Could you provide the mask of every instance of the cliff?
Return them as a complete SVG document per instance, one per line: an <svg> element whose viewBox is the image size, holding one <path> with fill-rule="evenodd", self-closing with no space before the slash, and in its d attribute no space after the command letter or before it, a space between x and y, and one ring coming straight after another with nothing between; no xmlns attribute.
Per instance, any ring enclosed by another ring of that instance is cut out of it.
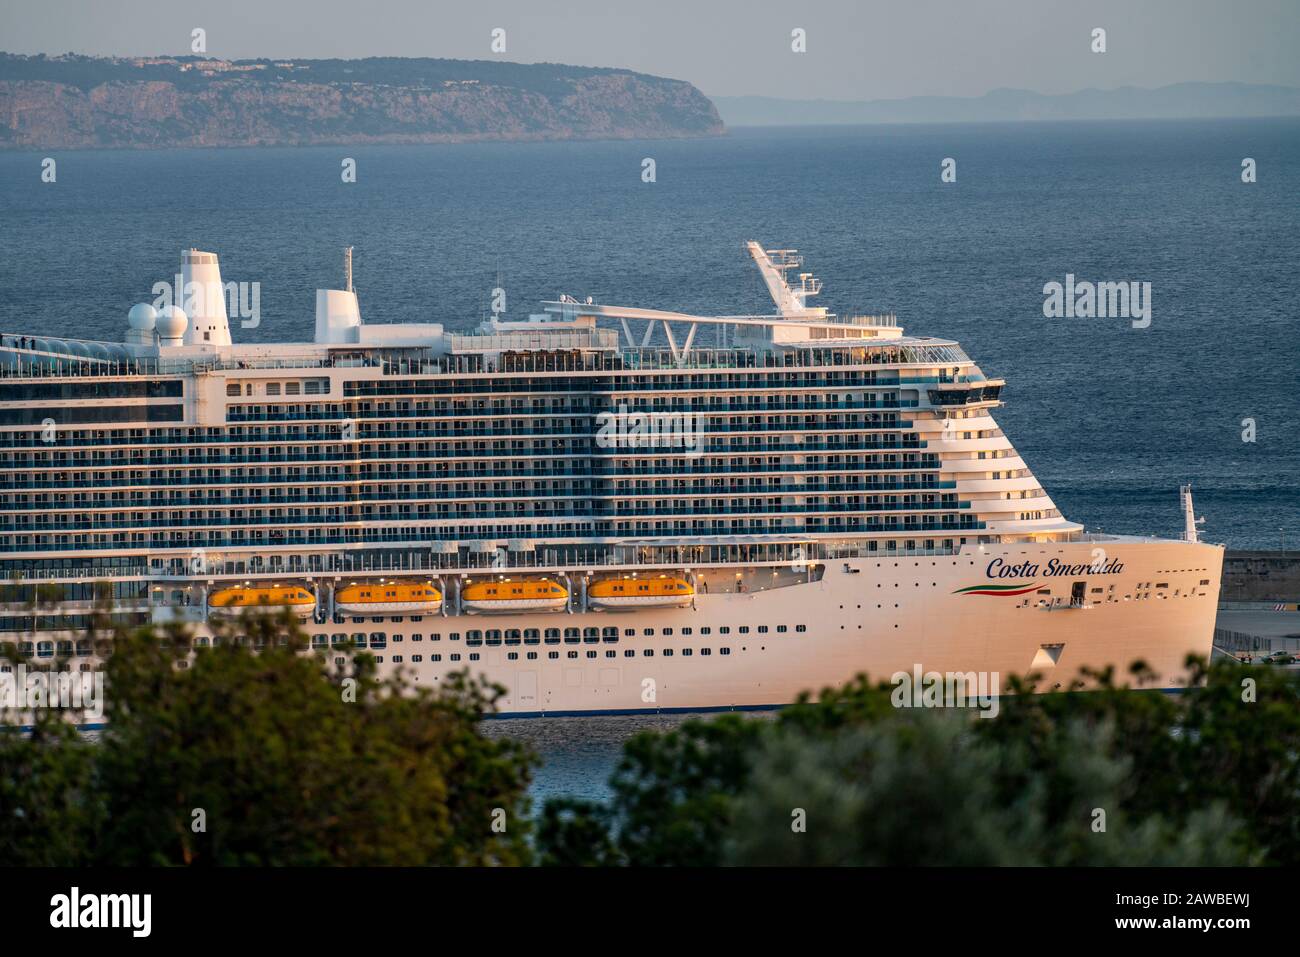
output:
<svg viewBox="0 0 1300 957"><path fill-rule="evenodd" d="M130 148L440 142L506 140L655 138L715 135L724 130L714 105L689 83L616 69L482 61L388 58L356 60L266 60L226 61L195 57L106 58L0 55L0 149Z"/></svg>

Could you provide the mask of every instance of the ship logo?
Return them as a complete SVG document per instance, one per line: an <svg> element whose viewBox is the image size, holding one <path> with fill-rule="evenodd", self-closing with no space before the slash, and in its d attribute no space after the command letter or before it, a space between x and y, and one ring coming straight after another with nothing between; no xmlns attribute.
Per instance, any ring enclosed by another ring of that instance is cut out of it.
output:
<svg viewBox="0 0 1300 957"><path fill-rule="evenodd" d="M1038 589L1038 582L1026 586L1022 584L993 585L976 585L956 590L952 594L971 595L1000 596L1006 597L1023 595Z"/></svg>

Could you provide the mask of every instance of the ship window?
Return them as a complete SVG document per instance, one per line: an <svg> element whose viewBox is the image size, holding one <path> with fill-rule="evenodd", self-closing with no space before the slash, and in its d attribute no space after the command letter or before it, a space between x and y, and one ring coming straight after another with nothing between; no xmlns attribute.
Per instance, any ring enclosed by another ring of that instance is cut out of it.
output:
<svg viewBox="0 0 1300 957"><path fill-rule="evenodd" d="M681 634L684 636L688 636L692 634L693 629L690 626L681 628Z"/></svg>
<svg viewBox="0 0 1300 957"><path fill-rule="evenodd" d="M433 662L441 662L441 654L432 654L429 659Z"/></svg>
<svg viewBox="0 0 1300 957"><path fill-rule="evenodd" d="M623 656L630 658L635 657L635 651L631 649L626 649Z"/></svg>
<svg viewBox="0 0 1300 957"><path fill-rule="evenodd" d="M486 645L500 645L502 640L502 633L500 629L490 629L486 631Z"/></svg>
<svg viewBox="0 0 1300 957"><path fill-rule="evenodd" d="M602 637L605 642L616 642L619 637L619 633L617 627L607 627L602 630Z"/></svg>
<svg viewBox="0 0 1300 957"><path fill-rule="evenodd" d="M799 624L801 625L796 625L795 629L797 633L803 633L807 631L806 625Z"/></svg>
<svg viewBox="0 0 1300 957"><path fill-rule="evenodd" d="M423 640L423 635L416 633L417 634L412 634L411 639L414 642L419 642Z"/></svg>
<svg viewBox="0 0 1300 957"><path fill-rule="evenodd" d="M574 659L578 658L578 652L575 650L571 650L566 653L566 657L569 659Z"/></svg>
<svg viewBox="0 0 1300 957"><path fill-rule="evenodd" d="M540 643L540 633L538 629L530 628L523 631L524 639L524 643L527 644L534 645Z"/></svg>
<svg viewBox="0 0 1300 957"><path fill-rule="evenodd" d="M451 632L448 636L448 640L453 641L457 641L461 639L460 633L455 632ZM438 640L438 636L433 636L433 640Z"/></svg>
<svg viewBox="0 0 1300 957"><path fill-rule="evenodd" d="M449 656L449 660L453 662L459 662L461 659L461 655L458 653L454 653Z"/></svg>
<svg viewBox="0 0 1300 957"><path fill-rule="evenodd" d="M280 383L266 383L266 394L269 396L279 396L281 393Z"/></svg>
<svg viewBox="0 0 1300 957"><path fill-rule="evenodd" d="M759 625L757 627L758 633L762 634L768 632L768 625Z"/></svg>
<svg viewBox="0 0 1300 957"><path fill-rule="evenodd" d="M559 651L549 651L548 654L548 659L553 660L558 659L559 655Z"/></svg>
<svg viewBox="0 0 1300 957"><path fill-rule="evenodd" d="M642 633L646 636L654 636L654 629L650 628L645 628Z"/></svg>
<svg viewBox="0 0 1300 957"><path fill-rule="evenodd" d="M673 636L673 628L664 628L661 633L665 636Z"/></svg>
<svg viewBox="0 0 1300 957"><path fill-rule="evenodd" d="M654 657L654 649L648 648L643 651L643 656L648 657Z"/></svg>
<svg viewBox="0 0 1300 957"><path fill-rule="evenodd" d="M403 660L403 656L399 655L392 656L392 662L400 664Z"/></svg>
<svg viewBox="0 0 1300 957"><path fill-rule="evenodd" d="M239 383L228 383L226 387L226 392L227 396L239 397L241 393L241 387Z"/></svg>
<svg viewBox="0 0 1300 957"><path fill-rule="evenodd" d="M730 626L719 626L719 634L730 634Z"/></svg>
<svg viewBox="0 0 1300 957"><path fill-rule="evenodd" d="M579 629L573 627L564 629L564 643L580 643L581 639L581 633Z"/></svg>
<svg viewBox="0 0 1300 957"><path fill-rule="evenodd" d="M520 643L521 639L521 631L518 629L508 629L505 634L505 638L506 644L512 644L516 645Z"/></svg>
<svg viewBox="0 0 1300 957"><path fill-rule="evenodd" d="M366 635L363 633L353 633L351 636L351 641L354 646L364 648L366 645Z"/></svg>
<svg viewBox="0 0 1300 957"><path fill-rule="evenodd" d="M613 650L607 650L605 654L607 658L614 658L617 656L617 652Z"/></svg>
<svg viewBox="0 0 1300 957"><path fill-rule="evenodd" d="M693 653L692 649L688 648L684 648L686 649L682 649L681 654L684 656L691 656Z"/></svg>
<svg viewBox="0 0 1300 957"><path fill-rule="evenodd" d="M423 655L412 655L412 663L421 663L423 660Z"/></svg>
<svg viewBox="0 0 1300 957"><path fill-rule="evenodd" d="M545 643L550 644L555 644L560 642L561 633L558 628L547 628L545 631Z"/></svg>
<svg viewBox="0 0 1300 957"><path fill-rule="evenodd" d="M624 637L635 637L635 629L631 628L624 629Z"/></svg>
<svg viewBox="0 0 1300 957"><path fill-rule="evenodd" d="M583 629L583 643L599 643L600 634L599 629L594 627L590 627Z"/></svg>
<svg viewBox="0 0 1300 957"><path fill-rule="evenodd" d="M384 633L376 632L369 635L369 644L371 648L384 648L386 645L386 637Z"/></svg>
<svg viewBox="0 0 1300 957"><path fill-rule="evenodd" d="M777 625L776 629L778 633L786 633L788 629L786 625Z"/></svg>
<svg viewBox="0 0 1300 957"><path fill-rule="evenodd" d="M476 661L480 660L480 656L477 652L475 653L469 653L469 661Z"/></svg>
<svg viewBox="0 0 1300 957"><path fill-rule="evenodd" d="M518 660L518 652L508 652L507 655L507 660Z"/></svg>
<svg viewBox="0 0 1300 957"><path fill-rule="evenodd" d="M729 655L731 650L727 647L723 647L719 649L720 655Z"/></svg>
<svg viewBox="0 0 1300 957"><path fill-rule="evenodd" d="M673 655L673 648L665 648L662 652L663 656L669 657Z"/></svg>
<svg viewBox="0 0 1300 957"><path fill-rule="evenodd" d="M700 635L707 635L711 634L712 629L708 626L700 627Z"/></svg>
<svg viewBox="0 0 1300 957"><path fill-rule="evenodd" d="M741 634L748 634L750 629L748 625L739 626L738 631Z"/></svg>
<svg viewBox="0 0 1300 957"><path fill-rule="evenodd" d="M403 641L403 635L394 634L391 639L394 643L398 643Z"/></svg>
<svg viewBox="0 0 1300 957"><path fill-rule="evenodd" d="M711 649L707 648L703 648L699 651L702 656L706 656L711 655Z"/></svg>

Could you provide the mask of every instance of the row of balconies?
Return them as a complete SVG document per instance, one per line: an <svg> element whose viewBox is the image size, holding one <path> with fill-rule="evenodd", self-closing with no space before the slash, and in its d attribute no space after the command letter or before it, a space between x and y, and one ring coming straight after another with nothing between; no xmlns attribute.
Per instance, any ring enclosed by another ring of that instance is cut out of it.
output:
<svg viewBox="0 0 1300 957"><path fill-rule="evenodd" d="M68 552L135 549L215 549L296 546L386 544L407 546L428 541L460 542L481 535L456 530L426 529L413 530L408 528L387 530L375 527L362 532L354 527L343 535L325 535L319 528L306 535L235 536L203 537L196 531L185 537L130 540L125 534L112 535L110 540L91 540L83 535L70 542L23 542L8 540L0 544L0 553ZM623 537L677 537L709 535L721 536L734 535L853 534L884 533L895 534L950 533L979 530L985 525L966 515L959 519L948 515L941 521L900 520L891 516L884 522L836 517L827 522L798 524L724 521L702 522L698 525L681 524L651 529L648 521L584 534L590 538ZM566 531L564 537L578 537L584 533Z"/></svg>
<svg viewBox="0 0 1300 957"><path fill-rule="evenodd" d="M653 507L619 507L612 501L577 507L567 500L554 506L517 502L513 508L481 508L474 510L453 510L444 506L437 509L389 509L360 506L347 509L284 509L284 514L212 516L195 514L177 515L164 519L146 519L142 517L114 520L34 521L22 517L0 521L0 534L52 533L143 529L277 527L302 524L350 524L358 522L394 522L511 519L590 518L597 519L612 516L652 517L683 514L706 518L712 515L761 514L814 514L840 512L867 514L889 511L921 511L970 509L970 503L946 502L919 503L867 502L783 504L753 502L743 506L729 506L704 500L678 505Z"/></svg>
<svg viewBox="0 0 1300 957"><path fill-rule="evenodd" d="M63 501L49 501L46 495L35 501L19 502L9 500L0 502L0 512L45 511L58 510L191 508L268 505L352 505L375 501L397 501L491 499L503 500L572 497L593 498L614 498L722 494L726 495L881 492L955 488L957 483L950 481L887 483L859 481L769 485L758 483L723 485L694 484L677 487L622 488L612 491L603 488L594 492L587 488L496 490L472 491L452 488L441 494L432 494L426 489L392 494L363 489L352 495L328 495L298 491L281 495L188 497L178 498L159 495L139 499L104 501L91 500L82 493L74 493Z"/></svg>

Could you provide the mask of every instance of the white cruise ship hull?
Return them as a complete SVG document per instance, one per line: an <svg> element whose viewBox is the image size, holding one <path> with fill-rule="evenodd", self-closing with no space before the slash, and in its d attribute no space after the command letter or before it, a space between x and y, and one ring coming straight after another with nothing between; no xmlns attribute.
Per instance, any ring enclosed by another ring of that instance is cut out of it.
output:
<svg viewBox="0 0 1300 957"><path fill-rule="evenodd" d="M1187 655L1210 656L1223 553L1222 546L1135 538L1106 544L1108 556L1123 561L1122 573L1051 578L1053 608L1040 606L1047 596L963 594L958 590L991 583L985 572L992 559L1080 564L1094 561L1095 542L1003 546L969 549L960 555L857 559L828 563L823 580L763 591L697 595L694 609L648 609L619 617L620 632L632 627L637 634L614 643L469 648L446 637L461 621L455 617L438 619L441 641L389 646L380 672L397 668L391 654L400 649L404 668L420 684L438 684L450 671L467 668L505 686L499 717L770 708L793 702L801 692L841 686L861 673L885 682L896 672L996 672L1004 689L1009 675L1041 674L1040 691L1067 687L1085 669L1114 668L1119 683L1132 684L1129 666L1140 659L1155 673L1150 688L1175 689L1185 685ZM1068 606L1071 584L1080 579L1104 591L1079 607ZM554 624L554 618L523 615L498 619L502 629ZM564 625L592 626L611 620L597 612L565 616ZM408 630L433 631L429 620ZM692 627L692 637L680 636L682 626ZM410 663L414 652L425 658L421 664ZM430 663L430 653L441 654L442 662ZM657 637L641 636L650 627Z"/></svg>

